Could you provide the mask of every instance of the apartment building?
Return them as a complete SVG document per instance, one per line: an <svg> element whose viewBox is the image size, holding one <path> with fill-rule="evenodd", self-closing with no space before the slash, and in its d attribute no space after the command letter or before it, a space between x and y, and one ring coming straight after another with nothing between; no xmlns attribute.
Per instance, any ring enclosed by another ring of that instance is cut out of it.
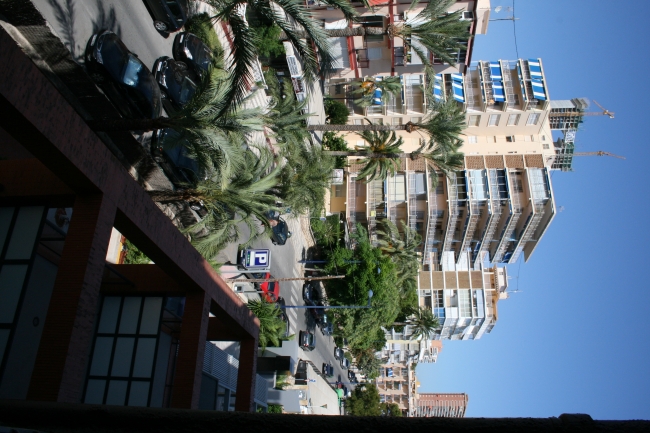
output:
<svg viewBox="0 0 650 433"><path fill-rule="evenodd" d="M416 382L415 370L411 368L412 364L410 360L402 360L398 357L393 357L389 358L384 358L385 361L380 370L380 376L374 380L378 389L381 403L394 403L398 405L404 415L409 415L413 413L415 408Z"/></svg>
<svg viewBox="0 0 650 433"><path fill-rule="evenodd" d="M422 63L415 50L420 49L426 52L426 48L418 46L417 40L394 38L383 35L357 36L330 38L337 67L335 74L330 77L327 83L326 92L330 97L344 101L350 110L350 123L362 124L364 117L368 117L377 122L392 124L404 124L425 115L428 96L423 92L424 78L422 71ZM450 12L462 10L461 20L467 21L470 38L463 48L452 54L456 62L454 67L429 53L429 58L439 73L463 73L469 68L475 35L487 33L490 10L490 0L459 0L452 5ZM416 16L426 7L426 2L421 2L411 9L411 1L400 0L392 2L384 1L373 2L373 10L366 9L361 3L353 2L361 17L360 22L354 23L351 27L379 28L384 30L391 26L398 26L416 21ZM367 76L377 77L390 76L399 76L403 84L404 92L386 104L363 107L354 104L351 84ZM322 20L325 29L341 29L349 26L340 11L322 6L317 3L310 6L314 11L316 17Z"/></svg>
<svg viewBox="0 0 650 433"><path fill-rule="evenodd" d="M461 393L423 393L418 395L415 410L413 416L420 417L449 417L460 418L464 417L469 399L467 394Z"/></svg>

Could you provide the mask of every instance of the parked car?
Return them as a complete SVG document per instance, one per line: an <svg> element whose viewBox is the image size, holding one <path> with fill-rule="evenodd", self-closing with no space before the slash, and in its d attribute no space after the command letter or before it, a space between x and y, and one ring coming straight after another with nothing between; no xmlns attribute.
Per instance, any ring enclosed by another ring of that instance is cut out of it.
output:
<svg viewBox="0 0 650 433"><path fill-rule="evenodd" d="M335 359L340 361L343 357L344 359L344 353L342 349L338 347L335 347L334 351L334 355Z"/></svg>
<svg viewBox="0 0 650 433"><path fill-rule="evenodd" d="M314 302L320 299L320 295L318 290L317 283L311 281L307 281L303 286L303 291L302 293L304 302L308 302L306 301Z"/></svg>
<svg viewBox="0 0 650 433"><path fill-rule="evenodd" d="M348 370L348 371L347 375L349 380L353 380L351 379L355 378L356 374L352 370Z"/></svg>
<svg viewBox="0 0 650 433"><path fill-rule="evenodd" d="M102 31L92 36L87 45L85 53L85 65L92 79L102 90L115 106L123 117L137 119L152 119L161 116L161 94L155 79L147 67L139 59L136 54L131 52L119 38L116 34L110 31Z"/></svg>
<svg viewBox="0 0 650 433"><path fill-rule="evenodd" d="M316 324L321 325L326 318L325 308L310 308L309 311L316 323ZM322 307L325 305L320 301L316 301L306 300L305 305L317 307Z"/></svg>
<svg viewBox="0 0 650 433"><path fill-rule="evenodd" d="M188 156L186 147L179 140L179 135L175 130L168 128L156 130L153 134L151 141L151 154L155 161L159 163L172 183L177 187L186 187L190 185L196 184L199 180L207 178L206 174L201 171L198 163L195 159Z"/></svg>
<svg viewBox="0 0 650 433"><path fill-rule="evenodd" d="M197 85L193 80L186 64L164 56L155 61L154 67L154 72L155 78L161 90L161 95L163 104L167 112L172 113L181 109L190 101L197 89Z"/></svg>
<svg viewBox="0 0 650 433"><path fill-rule="evenodd" d="M145 0L146 5L148 8L154 19L154 27L161 32L174 32L180 30L187 20L187 0Z"/></svg>
<svg viewBox="0 0 650 433"><path fill-rule="evenodd" d="M328 377L333 377L334 373L334 371L333 367L331 363L323 363L322 371L323 375L327 376Z"/></svg>
<svg viewBox="0 0 650 433"><path fill-rule="evenodd" d="M315 346L315 337L313 333L309 331L302 331L302 329L299 333L299 345L303 350L310 351L314 350Z"/></svg>
<svg viewBox="0 0 650 433"><path fill-rule="evenodd" d="M328 323L324 324L321 325L321 331L323 334L324 335L329 336L333 335L333 323L328 321Z"/></svg>
<svg viewBox="0 0 650 433"><path fill-rule="evenodd" d="M187 64L195 76L200 80L208 72L209 68L213 61L213 55L209 47L200 39L194 34L187 32L183 32L176 35L173 44L173 55L174 59Z"/></svg>
<svg viewBox="0 0 650 433"><path fill-rule="evenodd" d="M350 365L350 360L344 356L340 359L340 364L342 369L348 369Z"/></svg>
<svg viewBox="0 0 650 433"><path fill-rule="evenodd" d="M255 283L255 287L263 292L262 295L268 302L276 302L279 298L280 289L279 286L279 282L272 281L267 281L260 283ZM268 279L272 279L273 277L269 272L265 273L263 278Z"/></svg>

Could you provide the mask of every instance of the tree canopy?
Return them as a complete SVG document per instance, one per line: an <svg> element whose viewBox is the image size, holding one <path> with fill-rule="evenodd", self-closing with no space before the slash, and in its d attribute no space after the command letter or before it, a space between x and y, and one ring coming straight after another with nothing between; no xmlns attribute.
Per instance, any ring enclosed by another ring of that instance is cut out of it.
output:
<svg viewBox="0 0 650 433"><path fill-rule="evenodd" d="M360 416L382 416L382 411L380 407L380 399L378 390L376 386L371 384L367 384L362 386L357 386L352 393L351 397L346 400L346 412L351 415Z"/></svg>

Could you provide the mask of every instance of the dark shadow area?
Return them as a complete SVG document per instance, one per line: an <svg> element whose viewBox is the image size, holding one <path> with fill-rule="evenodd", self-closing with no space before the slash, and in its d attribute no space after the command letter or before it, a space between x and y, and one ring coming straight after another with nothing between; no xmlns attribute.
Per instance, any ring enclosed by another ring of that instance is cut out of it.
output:
<svg viewBox="0 0 650 433"><path fill-rule="evenodd" d="M93 34L97 33L102 30L107 29L113 31L121 40L121 28L117 20L114 8L113 6L109 6L108 10L105 10L101 0L96 0L96 6L98 11L96 19L93 19L92 23L93 25Z"/></svg>

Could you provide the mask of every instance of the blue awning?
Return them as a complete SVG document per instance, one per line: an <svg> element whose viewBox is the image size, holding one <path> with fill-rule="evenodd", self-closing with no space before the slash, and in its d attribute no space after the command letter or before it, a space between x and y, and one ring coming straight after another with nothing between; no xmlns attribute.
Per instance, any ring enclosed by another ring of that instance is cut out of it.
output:
<svg viewBox="0 0 650 433"><path fill-rule="evenodd" d="M542 82L534 79L530 81L533 89L533 95L535 99L542 100L546 100L546 96L544 86Z"/></svg>
<svg viewBox="0 0 650 433"><path fill-rule="evenodd" d="M504 92L503 83L500 81L493 81L493 90L494 100L500 102L505 101L505 96Z"/></svg>
<svg viewBox="0 0 650 433"><path fill-rule="evenodd" d="M502 79L501 68L499 63L497 62L490 62L489 66L492 80L500 80Z"/></svg>
<svg viewBox="0 0 650 433"><path fill-rule="evenodd" d="M374 91L373 100L372 98L373 105L383 105L382 96L383 91L381 89L377 89Z"/></svg>
<svg viewBox="0 0 650 433"><path fill-rule="evenodd" d="M433 89L433 94L435 98L435 99L439 100L443 99L442 80L442 75L438 73L435 77Z"/></svg>
<svg viewBox="0 0 650 433"><path fill-rule="evenodd" d="M539 59L528 59L528 61L531 77L533 79L541 79L542 77L541 65L539 61Z"/></svg>
<svg viewBox="0 0 650 433"><path fill-rule="evenodd" d="M463 81L463 76L462 74L452 73L451 76L453 81L459 82L462 83Z"/></svg>
<svg viewBox="0 0 650 433"><path fill-rule="evenodd" d="M460 82L453 81L452 84L453 93L454 99L460 102L465 102L464 96L464 92L462 82L458 83Z"/></svg>

